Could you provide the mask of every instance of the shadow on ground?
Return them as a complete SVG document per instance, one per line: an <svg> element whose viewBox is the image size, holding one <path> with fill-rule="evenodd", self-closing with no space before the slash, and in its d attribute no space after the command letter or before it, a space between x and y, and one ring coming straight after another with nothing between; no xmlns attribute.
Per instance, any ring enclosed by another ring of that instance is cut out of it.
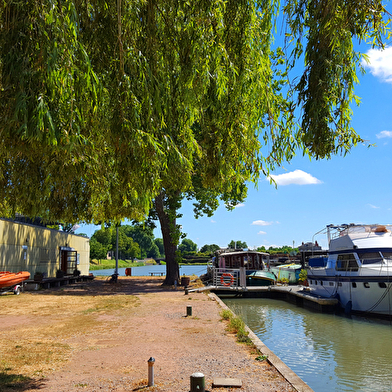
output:
<svg viewBox="0 0 392 392"><path fill-rule="evenodd" d="M17 374L7 373L9 372L0 371L0 389L2 392L21 391L26 391L37 390L41 389L43 384L41 380L35 380L25 376Z"/></svg>
<svg viewBox="0 0 392 392"><path fill-rule="evenodd" d="M44 295L48 294L53 295L79 295L77 296L90 295L113 295L124 294L133 295L174 291L184 291L184 287L180 286L176 287L172 286L163 286L164 278L152 277L119 277L116 283L112 282L108 279L94 279L93 281L85 282L81 282L57 288L43 289L35 293L37 294Z"/></svg>

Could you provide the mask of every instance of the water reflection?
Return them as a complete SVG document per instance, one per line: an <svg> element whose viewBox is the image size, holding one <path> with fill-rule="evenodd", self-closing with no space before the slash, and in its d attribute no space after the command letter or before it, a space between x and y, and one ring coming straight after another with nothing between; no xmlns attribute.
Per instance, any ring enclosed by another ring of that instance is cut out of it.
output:
<svg viewBox="0 0 392 392"><path fill-rule="evenodd" d="M390 324L386 322L355 317L349 318L335 315L312 312L280 300L262 299L244 299L224 299L224 301L236 314L241 316L258 337L315 391L377 391L388 392L392 390L392 351L389 346L392 332Z"/></svg>

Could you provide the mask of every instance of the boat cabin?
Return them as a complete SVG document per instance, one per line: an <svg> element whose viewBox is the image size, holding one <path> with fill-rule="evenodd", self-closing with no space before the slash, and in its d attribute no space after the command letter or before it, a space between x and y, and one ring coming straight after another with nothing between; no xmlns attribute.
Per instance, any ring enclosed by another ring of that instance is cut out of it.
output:
<svg viewBox="0 0 392 392"><path fill-rule="evenodd" d="M267 253L248 250L249 251L244 251L236 251L221 253L216 256L215 261L215 267L226 269L237 269L244 266L246 270L261 270L265 269L265 265L269 265L269 254Z"/></svg>

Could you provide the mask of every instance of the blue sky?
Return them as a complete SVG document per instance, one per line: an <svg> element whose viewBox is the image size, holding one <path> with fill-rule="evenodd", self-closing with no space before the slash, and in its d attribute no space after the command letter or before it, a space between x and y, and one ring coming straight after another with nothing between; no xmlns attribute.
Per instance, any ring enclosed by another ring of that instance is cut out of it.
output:
<svg viewBox="0 0 392 392"><path fill-rule="evenodd" d="M392 44L383 51L367 50L371 63L366 66L367 74L359 76L360 84L356 86L356 93L361 99L361 106L352 108L354 112L352 125L360 136L375 147L360 145L352 149L346 157L336 156L328 160L311 161L300 154L289 163L278 169L273 173L277 188L269 183L268 179L260 178L257 189L250 184L247 200L230 212L221 205L212 217L194 218L191 203L184 201L181 211L183 217L178 221L187 237L196 243L200 247L206 244L216 244L224 248L232 240L245 241L250 248L288 245L297 247L303 242L312 241L313 235L328 224L355 223L376 223L385 224L392 223L392 184L391 179L392 157ZM98 227L90 225L82 225L75 233L85 233L91 236ZM326 238L322 235L315 238L323 248L327 247ZM159 228L155 232L155 237L162 237Z"/></svg>

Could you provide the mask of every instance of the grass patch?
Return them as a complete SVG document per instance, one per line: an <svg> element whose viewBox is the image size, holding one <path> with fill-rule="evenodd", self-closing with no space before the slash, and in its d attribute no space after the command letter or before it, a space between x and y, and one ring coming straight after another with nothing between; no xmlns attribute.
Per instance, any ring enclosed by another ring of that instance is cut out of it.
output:
<svg viewBox="0 0 392 392"><path fill-rule="evenodd" d="M231 319L233 316L232 312L230 310L226 309L225 309L220 312L220 317L221 315L222 319L227 321Z"/></svg>
<svg viewBox="0 0 392 392"><path fill-rule="evenodd" d="M93 271L93 270L110 269L114 269L116 265L116 261L114 260L100 259L102 260L91 260L89 269ZM132 262L131 260L118 260L118 267L121 268L128 268L142 266L146 265L147 264L143 261Z"/></svg>
<svg viewBox="0 0 392 392"><path fill-rule="evenodd" d="M140 305L140 301L137 297L133 296L125 295L117 295L115 296L101 296L97 302L91 307L90 307L82 312L86 314L97 312L103 312L107 313L113 311L115 311L131 307L135 307Z"/></svg>
<svg viewBox="0 0 392 392"><path fill-rule="evenodd" d="M9 296L6 301L0 300L0 314L21 318L21 322L12 325L12 335L9 329L0 327L0 391L24 390L39 389L39 381L49 373L59 368L70 359L73 351L81 348L82 346L66 344L58 340L80 335L84 335L105 327L105 316L112 315L116 317L126 317L134 309L140 305L140 300L136 296L120 294L91 296L85 295L66 295L57 293L41 295L25 293L19 296ZM23 323L25 316L29 317L34 316L35 323Z"/></svg>
<svg viewBox="0 0 392 392"><path fill-rule="evenodd" d="M2 344L2 361L0 365L0 390L2 391L6 388L13 388L17 389L20 385L37 378L42 378L45 373L58 368L60 364L68 360L72 348L66 344L62 344L50 339L36 340L38 339L25 338L20 345L20 339L16 340L8 339L7 344Z"/></svg>
<svg viewBox="0 0 392 392"><path fill-rule="evenodd" d="M246 325L240 317L235 317L230 310L224 309L226 310L222 310L220 314L223 320L225 320L228 322L227 329L229 333L236 334L237 342L242 343L249 344L249 345L253 344L249 337L249 333L246 329Z"/></svg>

